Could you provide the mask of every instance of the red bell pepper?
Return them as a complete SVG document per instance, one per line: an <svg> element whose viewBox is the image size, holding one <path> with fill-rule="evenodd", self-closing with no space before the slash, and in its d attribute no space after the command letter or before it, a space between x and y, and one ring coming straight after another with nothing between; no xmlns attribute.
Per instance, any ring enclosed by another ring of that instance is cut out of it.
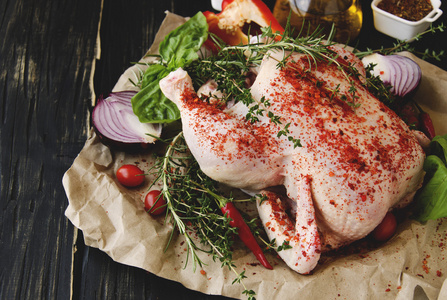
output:
<svg viewBox="0 0 447 300"><path fill-rule="evenodd" d="M271 26L273 32L283 33L284 29L278 22L269 9L261 0L224 0L222 3L222 11L218 14L207 11L203 13L207 19L210 32L216 35L229 45L246 44L248 43L248 37L242 30L244 24L253 22L257 24L261 27L267 27ZM206 44L208 47L213 44L209 38Z"/></svg>
<svg viewBox="0 0 447 300"><path fill-rule="evenodd" d="M227 44L229 45L248 44L248 39L246 35L245 35L240 27L233 28L231 31L220 27L219 24L220 19L219 16L209 11L203 13L207 20L209 33L210 32L214 34L221 39ZM217 48L211 38L208 38L206 42L205 41L205 46L210 49L214 50Z"/></svg>

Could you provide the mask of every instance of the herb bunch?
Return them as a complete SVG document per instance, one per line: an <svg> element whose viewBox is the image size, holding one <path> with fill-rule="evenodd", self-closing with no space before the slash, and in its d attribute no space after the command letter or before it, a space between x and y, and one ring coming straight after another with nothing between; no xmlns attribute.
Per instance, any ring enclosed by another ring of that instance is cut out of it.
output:
<svg viewBox="0 0 447 300"><path fill-rule="evenodd" d="M254 299L255 294L253 290L248 290L242 280L246 278L245 271L238 272L234 263L232 253L234 238L237 234L237 229L229 225L231 220L221 213L218 204L219 202L234 201L251 201L255 199L234 200L231 196L227 197L219 190L218 183L205 175L200 169L197 162L190 153L181 131L171 140L166 140L167 147L164 155L158 157L152 171L155 175L155 180L153 184L162 183L162 193L167 203L167 209L166 222L172 223L185 240L187 252L186 267L191 256L194 270L198 267L204 267L204 262L200 259L199 251L212 255L214 261L219 261L222 267L226 267L234 273L236 277L232 283L241 283L244 288L243 294L247 295L249 299ZM169 242L166 246L167 249L175 235L173 230ZM193 231L197 236L200 244L197 244L197 239L190 235ZM253 220L246 223L253 224Z"/></svg>

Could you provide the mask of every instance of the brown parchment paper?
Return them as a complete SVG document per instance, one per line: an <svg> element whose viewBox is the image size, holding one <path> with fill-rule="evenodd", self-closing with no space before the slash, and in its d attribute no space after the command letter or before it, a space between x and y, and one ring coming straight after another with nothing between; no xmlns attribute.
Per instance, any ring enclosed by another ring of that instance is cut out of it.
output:
<svg viewBox="0 0 447 300"><path fill-rule="evenodd" d="M155 219L144 212L143 201L147 188L152 179L147 175L146 185L137 189L125 189L116 182L114 175L118 167L125 163L138 163L142 169L148 170L153 164L151 153L154 149L150 148L142 153L132 154L111 150L100 142L92 130L87 142L62 179L69 203L65 214L73 224L83 232L86 245L101 249L117 262L144 269L159 276L180 282L188 288L210 294L216 294L243 299L243 286L232 283L236 274L214 262L210 256L201 253L201 258L207 264L195 270L191 260L185 269L186 247L182 238L175 234L171 245L165 253L164 251L173 227L164 223L163 217ZM237 247L233 253L238 272L244 270L247 277L244 281L246 287L255 291L258 299L447 299L447 263L446 259L447 235L447 223L445 219L422 224L408 219L399 224L398 233L389 241L379 247L349 253L345 252L324 256L312 275L300 275L292 271L275 255L267 253L267 257L274 267L273 271L267 270L258 264L256 259L245 247ZM432 117L438 134L447 134L447 72L414 57L423 69L422 83L415 97ZM185 21L182 17L168 13L149 52L157 52L158 44L167 33ZM142 66L132 66L120 77L113 91L135 89L128 79L135 79Z"/></svg>

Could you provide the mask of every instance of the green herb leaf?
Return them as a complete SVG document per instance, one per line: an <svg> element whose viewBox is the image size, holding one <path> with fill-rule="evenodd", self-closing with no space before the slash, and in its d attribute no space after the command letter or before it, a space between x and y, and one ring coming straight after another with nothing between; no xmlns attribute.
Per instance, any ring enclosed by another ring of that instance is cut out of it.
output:
<svg viewBox="0 0 447 300"><path fill-rule="evenodd" d="M426 172L425 178L426 182L423 188L418 193L415 200L416 204L416 213L415 217L418 221L423 222L430 220L435 220L443 217L447 217L447 168L446 164L447 158L447 135L442 136L436 136L432 141L430 145L432 154L427 157L424 163L424 169Z"/></svg>
<svg viewBox="0 0 447 300"><path fill-rule="evenodd" d="M175 104L164 96L159 86L160 79L155 79L132 98L132 107L134 112L139 118L140 122L145 123L168 123L180 119L180 112Z"/></svg>
<svg viewBox="0 0 447 300"><path fill-rule="evenodd" d="M294 247L290 246L290 241L285 240L282 245L278 246L277 250L278 252L281 251L291 249Z"/></svg>
<svg viewBox="0 0 447 300"><path fill-rule="evenodd" d="M148 68L141 79L141 87L143 88L147 86L154 81L158 79L164 78L169 73L167 69L164 65L158 64L153 64L148 66Z"/></svg>
<svg viewBox="0 0 447 300"><path fill-rule="evenodd" d="M430 145L431 149L431 154L437 156L442 160L444 164L447 164L447 135L443 135L445 136L437 136L432 140Z"/></svg>
<svg viewBox="0 0 447 300"><path fill-rule="evenodd" d="M170 71L188 64L199 57L197 53L203 43L207 39L208 33L208 28L205 16L200 12L181 26L169 33L166 37L160 44L159 51L164 63L166 63Z"/></svg>
<svg viewBox="0 0 447 300"><path fill-rule="evenodd" d="M160 44L159 50L162 60L159 64L154 64L150 65L143 75L141 82L141 89L132 99L132 107L134 112L142 123L170 123L180 119L180 113L176 105L164 96L159 86L159 81L166 76L172 71L178 68L186 65L198 58L197 53L203 43L206 39L208 34L208 27L205 16L200 12L179 27L168 34Z"/></svg>

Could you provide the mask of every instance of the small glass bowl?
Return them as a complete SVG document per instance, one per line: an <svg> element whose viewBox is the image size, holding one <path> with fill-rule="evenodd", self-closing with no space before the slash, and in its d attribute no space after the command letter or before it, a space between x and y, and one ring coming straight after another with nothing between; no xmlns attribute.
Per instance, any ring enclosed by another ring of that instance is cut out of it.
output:
<svg viewBox="0 0 447 300"><path fill-rule="evenodd" d="M441 4L441 0L431 0L431 2L433 9L429 14L419 21L410 21L396 16L377 7L378 3L383 0L372 0L371 6L373 11L374 23L376 30L399 40L412 40L415 36L428 28L430 24L438 19L443 13L440 8Z"/></svg>

